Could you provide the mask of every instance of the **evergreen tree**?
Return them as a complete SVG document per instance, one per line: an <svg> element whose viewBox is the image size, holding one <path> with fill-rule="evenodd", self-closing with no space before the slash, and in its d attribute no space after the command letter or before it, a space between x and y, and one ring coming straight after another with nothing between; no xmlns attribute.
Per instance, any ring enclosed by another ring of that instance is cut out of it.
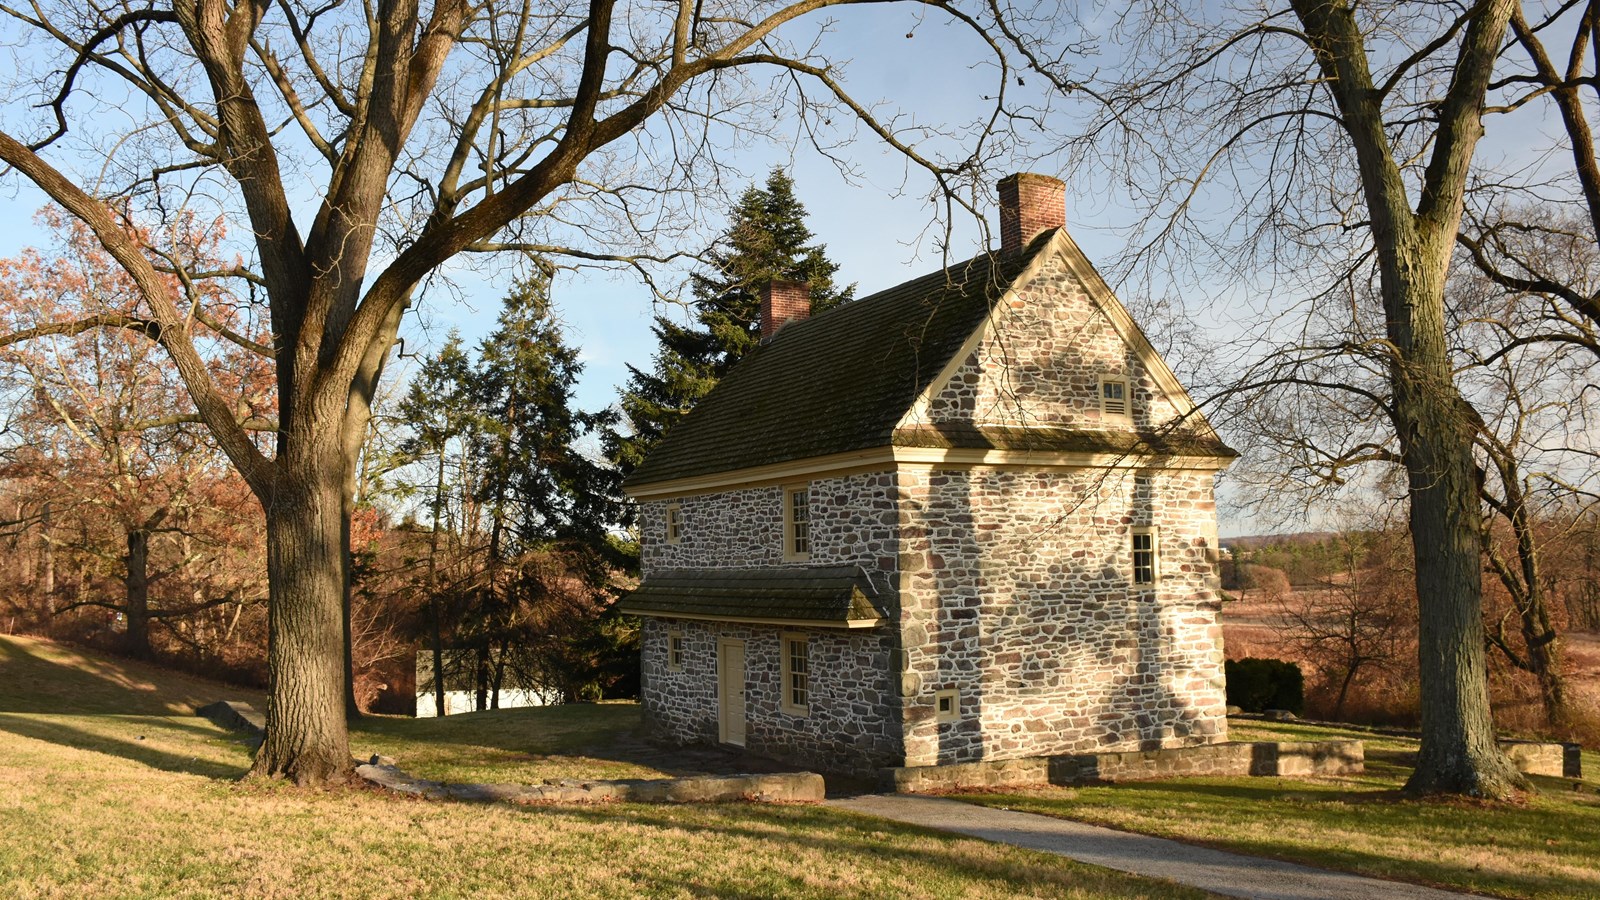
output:
<svg viewBox="0 0 1600 900"><path fill-rule="evenodd" d="M855 286L837 287L833 281L838 266L827 258L824 245L811 243L814 236L805 224L806 210L794 193L794 182L782 168L774 168L763 186L747 188L729 213L729 225L708 254L710 269L694 274L691 279L693 324L683 325L658 314L653 329L660 344L649 372L629 365L629 381L619 403L630 433L609 432L605 439L607 452L623 477L633 471L657 442L759 339L760 290L772 280L809 281L813 312L818 314L853 298Z"/></svg>
<svg viewBox="0 0 1600 900"><path fill-rule="evenodd" d="M576 349L567 345L550 305L548 279L541 275L519 281L505 300L496 331L482 342L474 375L474 402L481 418L475 451L481 463L482 495L490 521L490 556L505 559L560 539L576 538L600 546L611 518L612 471L586 456L577 446L582 436L613 421L614 412L586 413L574 409L572 393L582 369Z"/></svg>

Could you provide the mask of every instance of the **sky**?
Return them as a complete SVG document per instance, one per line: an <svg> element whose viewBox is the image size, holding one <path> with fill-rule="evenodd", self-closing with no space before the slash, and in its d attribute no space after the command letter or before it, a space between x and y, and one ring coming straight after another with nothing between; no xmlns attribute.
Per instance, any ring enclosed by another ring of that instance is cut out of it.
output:
<svg viewBox="0 0 1600 900"><path fill-rule="evenodd" d="M838 281L857 284L860 297L941 266L940 230L928 228L936 213L926 198L932 183L909 170L896 152L866 134L841 151L856 171L847 180L833 163L799 141L764 142L741 148L724 158L744 176L729 191L734 194L747 183L759 183L774 164L789 167L816 239L840 267ZM817 36L818 46L831 60L844 61L843 76L854 97L867 102L885 101L899 111L928 123L967 119L984 106L982 96L994 89L995 73L965 64L981 51L972 35L893 7L837 11L838 27ZM648 367L655 344L649 328L657 308L647 287L631 274L561 272L552 288L556 308L585 367L576 395L581 408L598 409L614 404L630 364ZM392 370L402 378L419 355L435 349L452 327L473 343L489 331L512 273L503 267L487 269L452 266L449 273L459 293L428 295L404 329L405 355ZM1117 229L1129 216L1109 194L1068 196L1067 226L1092 261L1109 261L1119 250ZM12 174L0 179L0 255L9 256L44 239L32 225L32 213L43 204L43 195ZM1229 334L1250 302L1237 284L1205 286L1184 301L1215 333ZM1493 128L1479 155L1513 158L1546 139L1546 123L1533 122L1533 131ZM1223 507L1221 529L1224 535L1291 527L1296 523L1258 523L1230 507ZM956 260L980 251L980 237L973 221L958 218L949 252ZM1068 178L1043 145L1026 149L1046 161L1001 165L1000 172L1028 170ZM726 207L718 202L697 211L704 234L720 228ZM813 26L791 29L794 40L809 40ZM992 205L988 209L990 227L996 226ZM1184 360L1170 360L1180 372Z"/></svg>

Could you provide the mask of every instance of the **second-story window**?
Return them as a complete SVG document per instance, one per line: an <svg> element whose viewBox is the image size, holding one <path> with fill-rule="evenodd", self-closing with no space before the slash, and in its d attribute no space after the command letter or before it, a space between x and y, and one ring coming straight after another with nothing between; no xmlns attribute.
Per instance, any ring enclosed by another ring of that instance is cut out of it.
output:
<svg viewBox="0 0 1600 900"><path fill-rule="evenodd" d="M811 551L810 512L810 497L809 484L784 489L784 496L784 557L789 560L809 560Z"/></svg>
<svg viewBox="0 0 1600 900"><path fill-rule="evenodd" d="M1135 586L1151 586L1155 584L1158 572L1158 551L1156 530L1152 527L1142 527L1131 530L1132 581Z"/></svg>
<svg viewBox="0 0 1600 900"><path fill-rule="evenodd" d="M666 506L666 540L668 544L677 544L681 542L683 526L681 505L674 503Z"/></svg>

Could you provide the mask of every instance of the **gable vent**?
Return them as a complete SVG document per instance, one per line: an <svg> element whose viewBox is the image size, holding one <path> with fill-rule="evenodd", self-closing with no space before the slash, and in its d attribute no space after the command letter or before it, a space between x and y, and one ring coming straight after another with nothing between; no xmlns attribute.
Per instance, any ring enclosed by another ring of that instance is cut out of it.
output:
<svg viewBox="0 0 1600 900"><path fill-rule="evenodd" d="M1102 418L1127 420L1130 415L1130 406L1128 384L1126 378L1114 377L1101 377L1100 382L1100 403Z"/></svg>

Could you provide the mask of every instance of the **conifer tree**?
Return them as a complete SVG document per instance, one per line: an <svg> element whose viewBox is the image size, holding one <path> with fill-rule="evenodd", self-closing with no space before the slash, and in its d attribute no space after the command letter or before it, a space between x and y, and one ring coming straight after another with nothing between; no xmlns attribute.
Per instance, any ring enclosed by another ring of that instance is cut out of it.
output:
<svg viewBox="0 0 1600 900"><path fill-rule="evenodd" d="M689 410L758 341L760 291L770 280L808 281L814 314L853 299L855 285L840 288L833 282L838 266L827 258L824 245L812 243L813 235L806 225L806 210L795 194L793 180L782 168L773 168L763 186L750 185L730 211L728 226L709 253L709 269L694 274L691 279L693 323L686 326L659 314L652 329L660 342L649 372L629 365L629 383L622 393L620 407L631 433L625 435L613 430L605 438L607 452L623 476L632 472L671 426Z"/></svg>
<svg viewBox="0 0 1600 900"><path fill-rule="evenodd" d="M614 413L584 413L573 408L573 391L582 368L576 348L568 346L550 303L548 278L538 275L519 281L505 299L497 329L482 342L473 376L475 400L481 419L475 450L482 464L483 497L491 523L491 555L505 559L557 539L577 537L600 545L610 518L610 469L584 455L577 445L583 435L610 422Z"/></svg>

